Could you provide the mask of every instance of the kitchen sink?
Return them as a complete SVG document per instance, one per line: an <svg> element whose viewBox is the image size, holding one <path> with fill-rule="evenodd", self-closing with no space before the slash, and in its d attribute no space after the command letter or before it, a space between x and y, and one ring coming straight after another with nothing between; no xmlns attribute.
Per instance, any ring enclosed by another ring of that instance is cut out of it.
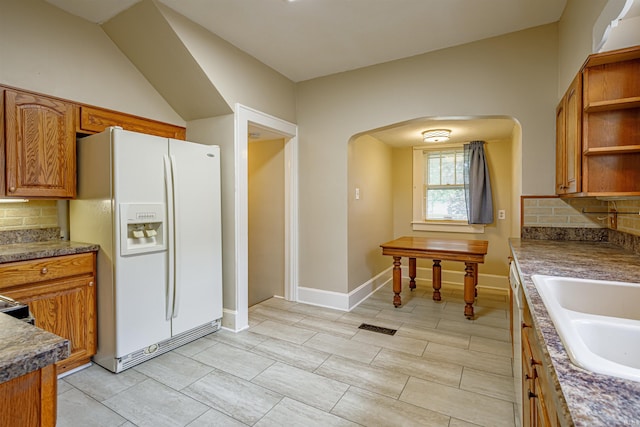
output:
<svg viewBox="0 0 640 427"><path fill-rule="evenodd" d="M640 382L640 284L539 275L533 275L532 279L543 301L572 362L585 369L595 372Z"/></svg>

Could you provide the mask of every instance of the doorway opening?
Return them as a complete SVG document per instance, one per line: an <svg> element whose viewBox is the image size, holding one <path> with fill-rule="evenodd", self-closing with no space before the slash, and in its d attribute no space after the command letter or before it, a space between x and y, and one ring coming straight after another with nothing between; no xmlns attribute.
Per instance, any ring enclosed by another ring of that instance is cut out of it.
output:
<svg viewBox="0 0 640 427"><path fill-rule="evenodd" d="M234 144L235 182L235 211L236 215L235 230L235 271L235 309L233 323L233 329L239 331L248 328L249 286L249 132L258 132L270 135L272 140L282 140L283 147L284 181L283 197L284 201L284 240L283 249L284 279L283 288L285 300L297 301L298 265L298 199L297 195L298 181L298 163L297 159L298 145L296 125L236 103L235 114Z"/></svg>
<svg viewBox="0 0 640 427"><path fill-rule="evenodd" d="M284 258L285 234L285 205L284 201L285 179L284 147L286 141L279 135L272 135L250 125L248 132L248 291L248 303L250 307L272 297L285 297L284 284L285 262Z"/></svg>

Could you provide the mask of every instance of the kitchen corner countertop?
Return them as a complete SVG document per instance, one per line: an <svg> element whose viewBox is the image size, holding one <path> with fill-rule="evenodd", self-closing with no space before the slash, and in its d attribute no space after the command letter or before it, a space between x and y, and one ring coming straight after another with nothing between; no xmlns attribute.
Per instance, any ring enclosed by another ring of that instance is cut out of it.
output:
<svg viewBox="0 0 640 427"><path fill-rule="evenodd" d="M5 382L45 367L68 357L70 353L70 345L68 340L38 328L21 320L16 319L4 313L0 313L0 383Z"/></svg>
<svg viewBox="0 0 640 427"><path fill-rule="evenodd" d="M91 252L99 250L99 246L94 244L56 240L38 242L22 243L4 244L0 245L0 263L4 263L42 258Z"/></svg>
<svg viewBox="0 0 640 427"><path fill-rule="evenodd" d="M576 366L571 362L542 300L531 278L535 274L640 283L640 255L606 242L510 239L510 244L522 282L524 293L529 305L538 336L543 346L543 356L553 367L554 372L548 372L561 398L556 403L562 425L583 427L608 426L640 426L640 382L594 373Z"/></svg>

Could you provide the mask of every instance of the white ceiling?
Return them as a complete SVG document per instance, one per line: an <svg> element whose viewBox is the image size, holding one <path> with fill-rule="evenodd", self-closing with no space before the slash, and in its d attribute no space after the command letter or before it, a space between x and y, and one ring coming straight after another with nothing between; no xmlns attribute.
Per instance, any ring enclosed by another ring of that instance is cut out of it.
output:
<svg viewBox="0 0 640 427"><path fill-rule="evenodd" d="M561 15L567 0L293 0L158 0L296 82L416 55L557 21ZM45 0L62 9L95 23L104 22L141 0Z"/></svg>

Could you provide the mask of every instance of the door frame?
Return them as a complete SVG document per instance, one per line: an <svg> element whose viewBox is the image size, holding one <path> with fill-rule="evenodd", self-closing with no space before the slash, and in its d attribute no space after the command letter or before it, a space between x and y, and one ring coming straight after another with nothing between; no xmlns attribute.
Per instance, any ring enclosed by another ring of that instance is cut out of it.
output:
<svg viewBox="0 0 640 427"><path fill-rule="evenodd" d="M235 225L235 304L235 330L239 331L248 328L248 269L249 265L248 252L248 129L250 124L280 134L285 140L284 152L285 160L285 252L284 257L285 271L284 296L286 300L297 301L298 295L298 151L297 125L240 104L235 103L234 125L235 201L236 220Z"/></svg>

